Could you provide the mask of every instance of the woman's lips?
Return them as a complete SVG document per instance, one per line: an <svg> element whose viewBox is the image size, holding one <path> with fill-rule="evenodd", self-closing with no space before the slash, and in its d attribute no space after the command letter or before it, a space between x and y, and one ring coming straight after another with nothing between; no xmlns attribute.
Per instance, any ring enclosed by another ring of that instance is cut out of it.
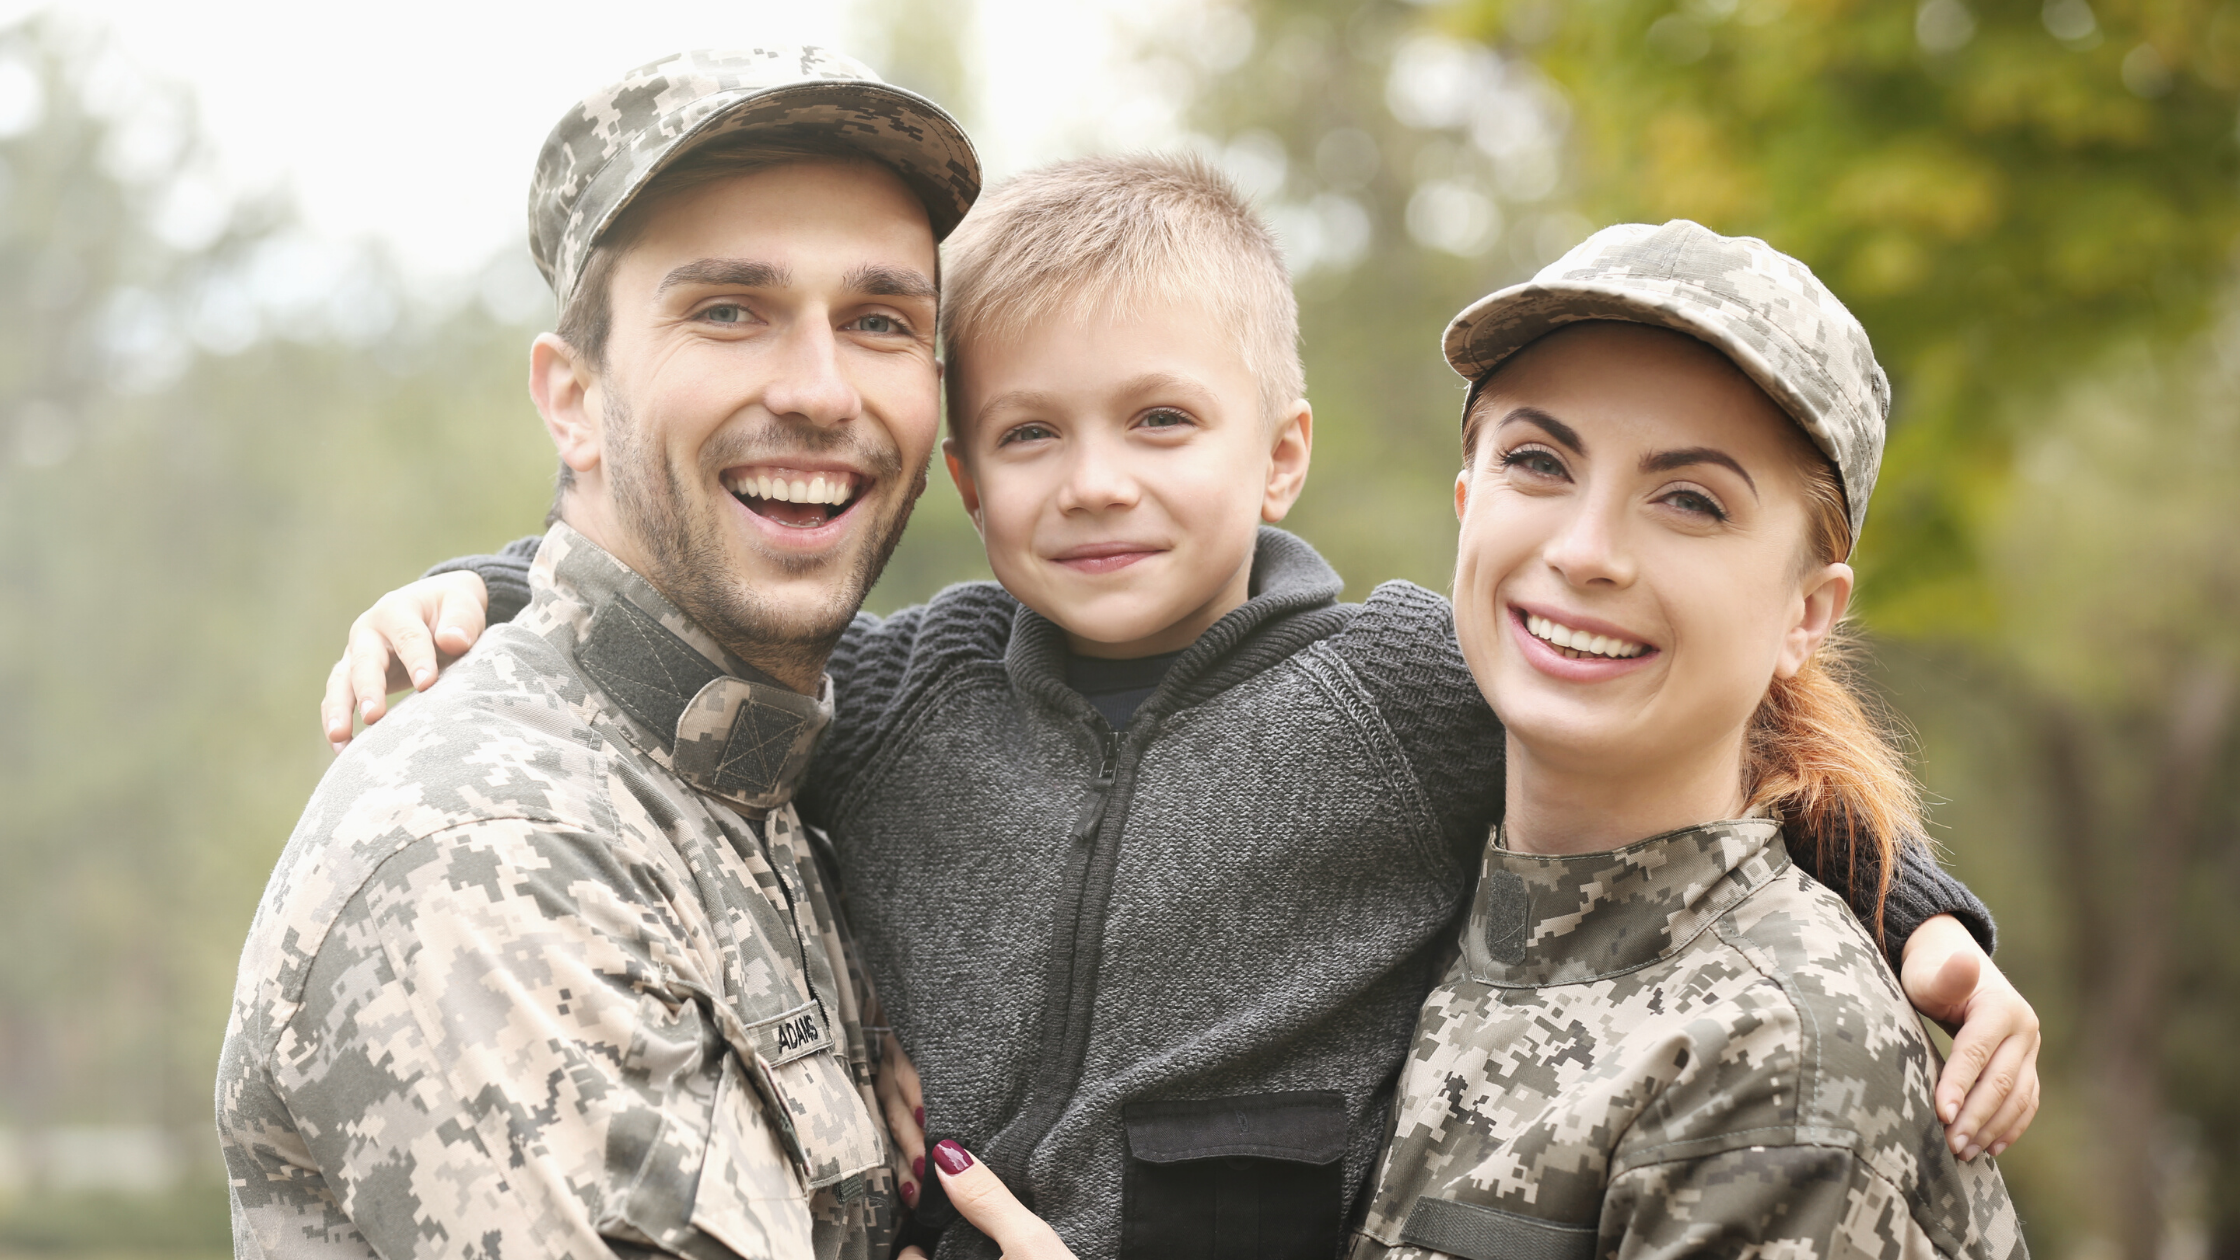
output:
<svg viewBox="0 0 2240 1260"><path fill-rule="evenodd" d="M1050 558L1053 562L1080 573L1099 574L1114 572L1161 553L1164 549L1141 543L1123 542L1107 542L1080 545Z"/></svg>
<svg viewBox="0 0 2240 1260"><path fill-rule="evenodd" d="M1568 682L1600 682L1636 671L1662 654L1656 647L1646 647L1639 655L1621 658L1590 656L1567 657L1554 645L1532 634L1526 624L1527 611L1512 605L1507 610L1507 619L1512 635L1527 662L1544 674Z"/></svg>

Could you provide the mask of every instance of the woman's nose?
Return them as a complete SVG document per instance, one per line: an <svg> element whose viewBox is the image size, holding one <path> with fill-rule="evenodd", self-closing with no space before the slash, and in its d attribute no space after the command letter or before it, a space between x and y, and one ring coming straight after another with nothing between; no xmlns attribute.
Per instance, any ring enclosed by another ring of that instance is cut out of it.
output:
<svg viewBox="0 0 2240 1260"><path fill-rule="evenodd" d="M1549 541L1544 553L1545 561L1571 585L1579 587L1598 585L1625 587L1634 580L1634 566L1626 547L1622 504L1601 504L1590 499L1584 502Z"/></svg>

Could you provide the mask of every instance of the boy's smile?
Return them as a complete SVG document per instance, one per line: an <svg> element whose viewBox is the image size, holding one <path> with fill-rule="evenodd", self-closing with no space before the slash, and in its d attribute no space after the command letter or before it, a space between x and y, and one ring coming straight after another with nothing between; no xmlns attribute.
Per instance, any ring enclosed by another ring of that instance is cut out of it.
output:
<svg viewBox="0 0 2240 1260"><path fill-rule="evenodd" d="M1271 427L1261 400L1262 390L1235 337L1199 302L1145 301L1132 314L1068 314L1012 335L980 338L949 369L960 374L962 411L946 449L949 466L986 545L992 569L1009 592L1065 629L1074 652L1122 659L1179 650L1247 599L1259 522L1281 520L1303 484L1311 441L1311 412L1299 400Z"/></svg>

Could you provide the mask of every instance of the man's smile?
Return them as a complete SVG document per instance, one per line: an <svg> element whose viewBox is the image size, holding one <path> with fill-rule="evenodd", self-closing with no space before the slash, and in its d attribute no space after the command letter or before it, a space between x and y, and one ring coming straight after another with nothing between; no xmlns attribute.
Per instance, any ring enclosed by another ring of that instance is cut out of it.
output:
<svg viewBox="0 0 2240 1260"><path fill-rule="evenodd" d="M806 468L788 465L746 465L725 470L721 479L727 491L754 515L788 529L812 530L837 520L863 499L874 479L846 468Z"/></svg>

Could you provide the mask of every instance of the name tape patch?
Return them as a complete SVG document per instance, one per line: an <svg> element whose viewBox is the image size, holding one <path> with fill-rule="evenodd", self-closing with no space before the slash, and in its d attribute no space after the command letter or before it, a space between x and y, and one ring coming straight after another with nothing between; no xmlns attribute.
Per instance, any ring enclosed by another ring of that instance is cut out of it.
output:
<svg viewBox="0 0 2240 1260"><path fill-rule="evenodd" d="M747 1032L754 1039L758 1053L772 1065L782 1064L805 1055L832 1048L831 1033L819 1008L813 1002L748 1027Z"/></svg>

